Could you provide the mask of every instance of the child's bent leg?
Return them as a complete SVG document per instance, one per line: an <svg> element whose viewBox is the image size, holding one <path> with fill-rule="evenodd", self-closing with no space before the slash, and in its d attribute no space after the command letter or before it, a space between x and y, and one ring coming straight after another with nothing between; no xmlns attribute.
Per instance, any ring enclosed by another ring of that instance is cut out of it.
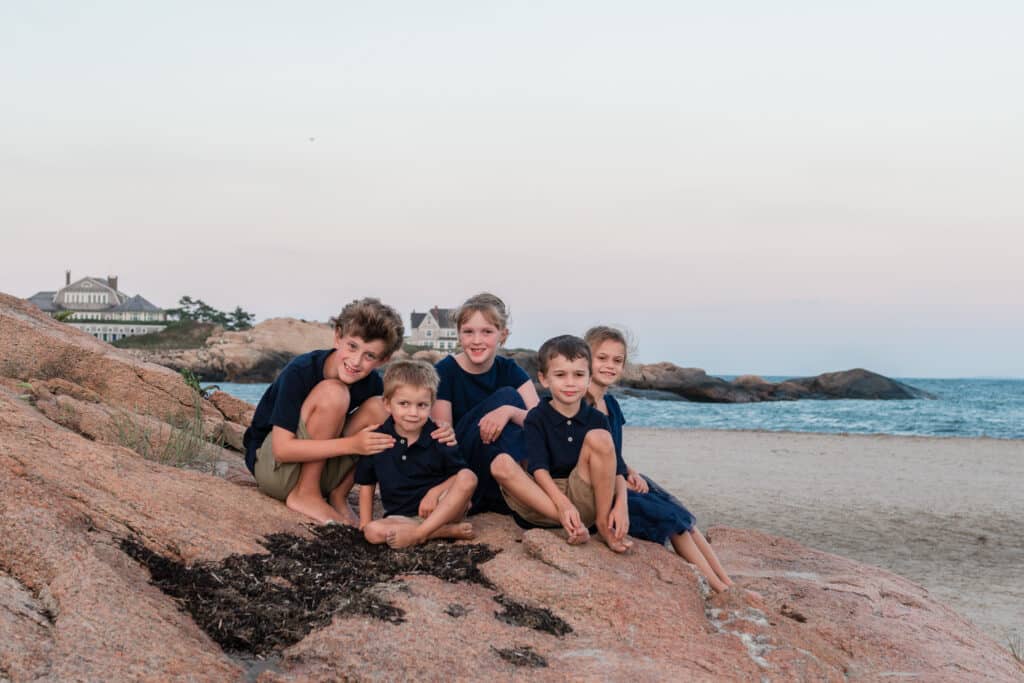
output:
<svg viewBox="0 0 1024 683"><path fill-rule="evenodd" d="M616 552L625 552L629 546L621 541L616 540L608 524L609 516L614 499L615 483L615 455L614 444L609 433L603 430L591 430L585 437L577 466L583 479L592 486L596 514L595 521L599 534L610 549Z"/></svg>
<svg viewBox="0 0 1024 683"><path fill-rule="evenodd" d="M491 474L500 487L519 502L555 522L560 523L558 510L553 502L528 473L508 454L502 453L493 460L490 466Z"/></svg>
<svg viewBox="0 0 1024 683"><path fill-rule="evenodd" d="M348 387L338 380L323 380L313 389L304 401L300 415L310 439L333 439L339 436L344 425L350 399ZM326 460L302 463L297 483L285 500L286 505L291 509L306 515L322 523L330 521L344 522L345 518L325 500L320 486Z"/></svg>
<svg viewBox="0 0 1024 683"><path fill-rule="evenodd" d="M698 571L706 578L712 589L716 592L721 592L729 589L729 584L724 583L715 573L697 544L691 532L685 532L678 534L673 534L670 538L672 544L677 553L686 560L697 567Z"/></svg>
<svg viewBox="0 0 1024 683"><path fill-rule="evenodd" d="M728 586L732 586L733 582L720 562L715 552L704 536L695 525L690 531L695 544L707 561L710 567L721 581Z"/></svg>
<svg viewBox="0 0 1024 683"><path fill-rule="evenodd" d="M369 426L383 424L389 416L384 406L382 398L378 396L374 396L365 400L352 414L348 416L340 433L344 436L349 436L359 432Z"/></svg>
<svg viewBox="0 0 1024 683"><path fill-rule="evenodd" d="M467 524L456 525L451 523L462 518L477 483L477 476L467 469L462 469L454 477L449 487L442 496L437 506L424 522L413 528L401 527L390 530L387 540L390 547L401 548L417 544L435 536L438 532L443 533L445 537L451 537L464 538L467 530L472 534L472 527Z"/></svg>

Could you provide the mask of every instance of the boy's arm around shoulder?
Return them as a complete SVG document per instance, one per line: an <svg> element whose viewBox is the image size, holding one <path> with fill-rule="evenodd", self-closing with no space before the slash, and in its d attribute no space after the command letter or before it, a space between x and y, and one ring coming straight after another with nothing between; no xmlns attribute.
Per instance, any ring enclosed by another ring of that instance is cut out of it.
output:
<svg viewBox="0 0 1024 683"><path fill-rule="evenodd" d="M375 431L380 425L369 425L355 435L328 439L300 439L295 433L275 425L270 435L275 460L282 463L299 462L311 462L344 455L373 455L384 451L393 446L395 440L389 434Z"/></svg>

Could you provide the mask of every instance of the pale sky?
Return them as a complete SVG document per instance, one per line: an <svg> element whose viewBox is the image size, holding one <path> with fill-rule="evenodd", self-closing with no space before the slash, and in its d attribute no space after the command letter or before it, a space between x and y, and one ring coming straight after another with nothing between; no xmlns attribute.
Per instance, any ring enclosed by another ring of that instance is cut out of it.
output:
<svg viewBox="0 0 1024 683"><path fill-rule="evenodd" d="M75 276L119 274L121 289L170 307L185 293L224 309L240 304L262 319L279 315L324 320L353 298L377 295L403 312L452 305L483 289L500 294L513 310L511 345L535 347L547 337L604 322L626 324L638 339L640 361L667 360L717 373L808 374L860 366L901 377L1024 376L1024 5L1018 2L399 2L0 2L0 291L23 297L62 286L65 268Z"/></svg>

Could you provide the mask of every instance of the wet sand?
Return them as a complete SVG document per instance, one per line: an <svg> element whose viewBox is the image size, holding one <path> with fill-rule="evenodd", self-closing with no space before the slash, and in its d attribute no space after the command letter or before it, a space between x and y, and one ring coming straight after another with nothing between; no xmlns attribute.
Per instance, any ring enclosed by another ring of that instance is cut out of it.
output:
<svg viewBox="0 0 1024 683"><path fill-rule="evenodd" d="M717 525L752 528L789 537L809 546L886 568L925 586L933 596L972 620L1005 645L1008 631L1024 629L1024 441L975 439L626 428L624 451L627 462L677 495L697 517L701 529Z"/></svg>

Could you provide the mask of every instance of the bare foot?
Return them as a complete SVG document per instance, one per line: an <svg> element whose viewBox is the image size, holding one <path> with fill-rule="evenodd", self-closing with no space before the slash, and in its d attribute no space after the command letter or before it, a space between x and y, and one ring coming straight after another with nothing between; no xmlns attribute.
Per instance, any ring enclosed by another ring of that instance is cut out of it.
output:
<svg viewBox="0 0 1024 683"><path fill-rule="evenodd" d="M386 537L386 542L388 546L395 549L399 549L408 547L422 543L423 539L418 535L418 526L408 525L404 525L389 530Z"/></svg>
<svg viewBox="0 0 1024 683"><path fill-rule="evenodd" d="M620 553L624 553L630 550L632 546L631 542L628 546L625 542L617 540L613 537L602 537L602 539L605 543L613 552Z"/></svg>
<svg viewBox="0 0 1024 683"><path fill-rule="evenodd" d="M325 524L330 522L345 523L345 521L335 508L328 504L318 493L304 495L293 489L286 498L285 503L289 509L303 514L321 524Z"/></svg>
<svg viewBox="0 0 1024 683"><path fill-rule="evenodd" d="M575 533L570 533L566 539L568 544L573 545L581 545L587 543L590 539L589 531L584 527L580 532Z"/></svg>
<svg viewBox="0 0 1024 683"><path fill-rule="evenodd" d="M359 519L349 504L347 495L340 495L337 488L329 494L328 499L329 503L337 512L341 516L341 523L351 526L359 527Z"/></svg>
<svg viewBox="0 0 1024 683"><path fill-rule="evenodd" d="M470 540L475 538L475 531L471 523L465 522L463 523L453 523L444 525L430 535L430 538L443 538L461 540Z"/></svg>

